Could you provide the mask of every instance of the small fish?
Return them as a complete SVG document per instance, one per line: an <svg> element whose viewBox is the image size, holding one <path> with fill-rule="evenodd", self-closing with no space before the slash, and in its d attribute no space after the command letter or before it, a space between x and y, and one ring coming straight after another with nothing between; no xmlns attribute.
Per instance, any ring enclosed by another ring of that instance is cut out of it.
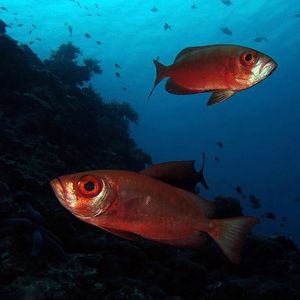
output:
<svg viewBox="0 0 300 300"><path fill-rule="evenodd" d="M92 14L91 13L87 13L86 16L92 16Z"/></svg>
<svg viewBox="0 0 300 300"><path fill-rule="evenodd" d="M230 6L232 3L230 0L221 0L224 5Z"/></svg>
<svg viewBox="0 0 300 300"><path fill-rule="evenodd" d="M194 3L191 7L191 9L196 9L197 8L195 4Z"/></svg>
<svg viewBox="0 0 300 300"><path fill-rule="evenodd" d="M38 37L37 36L36 40L41 41L42 39Z"/></svg>
<svg viewBox="0 0 300 300"><path fill-rule="evenodd" d="M8 11L7 8L2 6L1 8L0 6L0 10L1 9L5 11Z"/></svg>
<svg viewBox="0 0 300 300"><path fill-rule="evenodd" d="M260 43L263 41L268 42L268 39L264 37L258 37L254 39L255 42Z"/></svg>
<svg viewBox="0 0 300 300"><path fill-rule="evenodd" d="M267 212L265 216L266 218L274 220L275 218L276 220L276 218L275 214L271 212Z"/></svg>
<svg viewBox="0 0 300 300"><path fill-rule="evenodd" d="M242 190L240 186L236 186L235 190L238 194L242 194Z"/></svg>
<svg viewBox="0 0 300 300"><path fill-rule="evenodd" d="M287 222L287 218L283 216L282 219L282 221L286 223Z"/></svg>
<svg viewBox="0 0 300 300"><path fill-rule="evenodd" d="M19 24L16 26L20 27L23 27L24 24Z"/></svg>
<svg viewBox="0 0 300 300"><path fill-rule="evenodd" d="M241 194L242 198L246 199L247 198L245 194L243 193Z"/></svg>
<svg viewBox="0 0 300 300"><path fill-rule="evenodd" d="M67 26L68 24L68 22L66 22L65 21L64 26Z"/></svg>
<svg viewBox="0 0 300 300"><path fill-rule="evenodd" d="M123 90L127 90L127 88L126 87L122 87Z"/></svg>
<svg viewBox="0 0 300 300"><path fill-rule="evenodd" d="M220 161L219 157L215 156L215 161L220 162Z"/></svg>
<svg viewBox="0 0 300 300"><path fill-rule="evenodd" d="M219 103L229 98L239 91L247 89L265 79L276 69L277 65L275 61L270 57L253 49L237 45L208 45L210 46L191 47L184 49L177 55L173 64L166 66L154 59L156 70L156 78L153 86L149 94L148 99L150 98L155 88L163 79L168 78L165 88L167 92L178 95L187 95L208 92L213 92L206 105L211 105Z"/></svg>
<svg viewBox="0 0 300 300"><path fill-rule="evenodd" d="M95 3L95 7L98 9L99 8L99 4L97 3Z"/></svg>
<svg viewBox="0 0 300 300"><path fill-rule="evenodd" d="M157 55L156 60L159 60L161 58L158 56Z"/></svg>
<svg viewBox="0 0 300 300"><path fill-rule="evenodd" d="M121 67L117 64L115 64L116 69L117 68L119 68Z"/></svg>
<svg viewBox="0 0 300 300"><path fill-rule="evenodd" d="M221 30L224 34L228 35L232 35L232 31L228 28L226 27L222 27Z"/></svg>
<svg viewBox="0 0 300 300"><path fill-rule="evenodd" d="M88 10L90 9L86 6L83 7L87 10Z"/></svg>
<svg viewBox="0 0 300 300"><path fill-rule="evenodd" d="M12 14L15 15L15 16L19 14L16 12Z"/></svg>
<svg viewBox="0 0 300 300"><path fill-rule="evenodd" d="M300 13L295 16L298 18L300 18Z"/></svg>
<svg viewBox="0 0 300 300"><path fill-rule="evenodd" d="M31 41L30 40L29 45L31 45L35 42L33 41Z"/></svg>
<svg viewBox="0 0 300 300"><path fill-rule="evenodd" d="M87 38L91 38L91 35L89 33L85 33L84 36Z"/></svg>
<svg viewBox="0 0 300 300"><path fill-rule="evenodd" d="M96 41L97 44L100 45L101 45L101 42L100 41Z"/></svg>
<svg viewBox="0 0 300 300"><path fill-rule="evenodd" d="M100 13L95 14L99 17L101 16Z"/></svg>
<svg viewBox="0 0 300 300"><path fill-rule="evenodd" d="M223 146L224 146L222 142L218 141L217 144L219 148L223 148Z"/></svg>
<svg viewBox="0 0 300 300"><path fill-rule="evenodd" d="M295 202L299 202L299 197L296 197L295 200Z"/></svg>
<svg viewBox="0 0 300 300"><path fill-rule="evenodd" d="M156 7L154 7L150 10L155 13L159 11L158 10Z"/></svg>
<svg viewBox="0 0 300 300"><path fill-rule="evenodd" d="M164 30L166 31L171 29L171 25L170 25L167 23L165 23L164 26Z"/></svg>
<svg viewBox="0 0 300 300"><path fill-rule="evenodd" d="M50 184L56 196L62 205L78 218L83 221L98 227L125 239L134 240L140 237L177 247L190 248L202 248L206 242L206 234L212 237L228 258L234 263L239 263L241 251L247 234L251 228L260 221L254 217L240 217L221 219L213 219L214 206L202 197L193 193L180 189L148 176L130 171L108 170L99 170L62 176L57 179L53 179Z"/></svg>
<svg viewBox="0 0 300 300"><path fill-rule="evenodd" d="M115 74L118 79L120 77L120 73L118 72L115 73Z"/></svg>
<svg viewBox="0 0 300 300"><path fill-rule="evenodd" d="M72 36L73 30L71 24L70 26L69 24L68 29L70 36Z"/></svg>
<svg viewBox="0 0 300 300"><path fill-rule="evenodd" d="M29 33L30 36L32 34L32 30L30 30Z"/></svg>
<svg viewBox="0 0 300 300"><path fill-rule="evenodd" d="M32 27L35 29L37 29L37 26L33 24L32 23Z"/></svg>
<svg viewBox="0 0 300 300"><path fill-rule="evenodd" d="M260 202L253 194L249 194L249 198L251 205L251 206L253 209L257 209L260 208L261 204L260 206Z"/></svg>

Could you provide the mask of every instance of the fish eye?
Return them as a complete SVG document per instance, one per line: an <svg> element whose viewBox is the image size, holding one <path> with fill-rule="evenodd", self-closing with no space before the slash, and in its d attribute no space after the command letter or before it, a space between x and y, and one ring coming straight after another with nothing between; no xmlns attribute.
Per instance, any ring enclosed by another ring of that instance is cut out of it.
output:
<svg viewBox="0 0 300 300"><path fill-rule="evenodd" d="M80 192L85 196L90 197L94 197L98 195L101 192L103 185L101 181L95 177L90 175L88 175L81 177L78 181L77 186Z"/></svg>
<svg viewBox="0 0 300 300"><path fill-rule="evenodd" d="M240 57L240 61L242 65L247 66L253 65L256 61L256 53L252 51L246 51L242 53Z"/></svg>
<svg viewBox="0 0 300 300"><path fill-rule="evenodd" d="M252 56L249 52L245 57L246 62L247 61L251 61L252 60Z"/></svg>

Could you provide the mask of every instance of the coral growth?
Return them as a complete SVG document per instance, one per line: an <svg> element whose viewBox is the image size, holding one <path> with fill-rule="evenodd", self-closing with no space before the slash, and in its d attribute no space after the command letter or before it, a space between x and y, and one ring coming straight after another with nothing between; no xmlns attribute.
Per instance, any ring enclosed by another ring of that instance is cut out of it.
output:
<svg viewBox="0 0 300 300"><path fill-rule="evenodd" d="M56 51L52 51L50 58L44 61L46 67L62 81L66 84L72 86L77 85L81 85L85 82L90 80L93 74L98 74L103 73L99 65L100 61L93 59L83 59L83 65L78 65L77 57L81 54L80 49L76 47L70 42L66 44L62 44Z"/></svg>

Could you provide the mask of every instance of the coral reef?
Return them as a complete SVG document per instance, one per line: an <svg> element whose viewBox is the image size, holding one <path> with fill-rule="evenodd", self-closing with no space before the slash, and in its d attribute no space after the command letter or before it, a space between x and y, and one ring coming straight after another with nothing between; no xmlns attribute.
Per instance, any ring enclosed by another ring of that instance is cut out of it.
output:
<svg viewBox="0 0 300 300"><path fill-rule="evenodd" d="M78 66L76 59L79 49L70 44L61 46L45 63L41 62L26 45L21 45L4 34L0 34L0 138L0 299L7 299L153 299L254 300L295 300L300 298L300 251L292 241L283 236L261 237L248 236L240 265L233 265L222 255L218 247L211 241L202 250L180 249L144 240L133 242L124 240L77 220L59 204L49 187L48 181L58 175L90 169L109 168L140 170L151 161L150 157L137 147L129 134L129 124L138 122L138 116L127 103L105 103L91 86L79 87L100 70L97 62L88 59L83 66ZM237 200L219 196L215 201L218 218L240 215L243 211ZM70 76L75 67L77 76Z"/></svg>
<svg viewBox="0 0 300 300"><path fill-rule="evenodd" d="M75 47L72 43L68 42L67 44L63 44L55 51L52 50L52 53L50 58L44 61L46 68L54 74L63 82L68 85L72 86L81 85L91 79L92 74L98 74L103 73L99 65L100 61L93 59L84 59L83 61L84 65L78 65L77 58L81 53L79 48Z"/></svg>

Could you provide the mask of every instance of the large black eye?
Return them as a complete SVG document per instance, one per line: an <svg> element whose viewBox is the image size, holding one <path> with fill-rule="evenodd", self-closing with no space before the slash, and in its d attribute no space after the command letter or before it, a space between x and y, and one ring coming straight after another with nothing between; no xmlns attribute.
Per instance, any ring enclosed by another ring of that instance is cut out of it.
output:
<svg viewBox="0 0 300 300"><path fill-rule="evenodd" d="M78 188L81 193L82 194L87 197L94 197L98 195L101 191L103 187L103 185L102 180L95 177L91 175L85 175L78 180L77 185Z"/></svg>
<svg viewBox="0 0 300 300"><path fill-rule="evenodd" d="M240 57L240 62L245 66L250 66L256 63L257 59L257 53L255 51L249 50L244 52L243 52Z"/></svg>
<svg viewBox="0 0 300 300"><path fill-rule="evenodd" d="M252 57L252 55L250 53L246 55L245 58L246 61L251 61Z"/></svg>
<svg viewBox="0 0 300 300"><path fill-rule="evenodd" d="M90 192L94 190L95 188L95 184L91 181L89 181L85 183L84 186L85 190Z"/></svg>

